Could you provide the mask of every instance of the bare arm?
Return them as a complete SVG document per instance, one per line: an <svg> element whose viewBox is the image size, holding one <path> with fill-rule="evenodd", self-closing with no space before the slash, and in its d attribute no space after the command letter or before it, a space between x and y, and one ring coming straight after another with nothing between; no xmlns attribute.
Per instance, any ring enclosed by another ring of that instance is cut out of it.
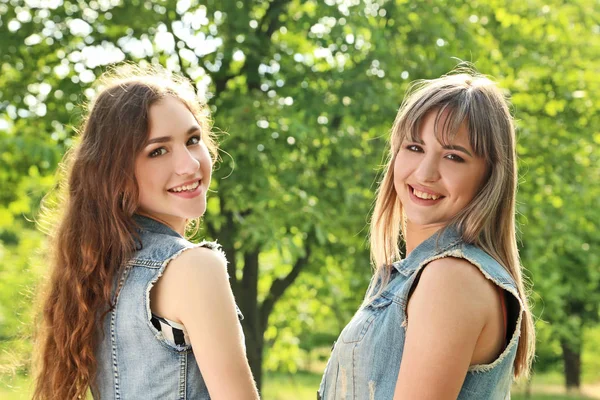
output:
<svg viewBox="0 0 600 400"><path fill-rule="evenodd" d="M246 357L242 330L237 317L233 295L230 287L224 258L212 250L204 248L195 248L186 251L171 262L157 285L153 310L163 316L183 324L188 332L196 359L211 396L215 400L225 399L256 400L259 396Z"/></svg>
<svg viewBox="0 0 600 400"><path fill-rule="evenodd" d="M491 320L493 327L497 316L497 293L493 283L487 280L477 268L465 260L453 258L444 258L431 262L423 271L420 279L409 301L407 312L408 316L407 331L402 360L393 400L418 399L457 399L468 369L476 353L478 358L483 350L483 357L495 357L498 348L488 340L481 340L482 332L486 331L484 336L492 340L502 335L500 330L489 331L486 327Z"/></svg>

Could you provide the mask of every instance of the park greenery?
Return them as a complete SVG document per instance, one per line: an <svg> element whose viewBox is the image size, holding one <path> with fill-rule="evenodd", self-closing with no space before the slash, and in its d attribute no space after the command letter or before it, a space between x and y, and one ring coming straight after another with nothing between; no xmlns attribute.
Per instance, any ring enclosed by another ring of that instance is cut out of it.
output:
<svg viewBox="0 0 600 400"><path fill-rule="evenodd" d="M518 201L519 243L524 270L530 282L539 339L535 373L561 373L569 389L600 379L600 234L600 5L597 0L416 0L205 0L198 2L182 0L0 0L0 374L29 373L37 289L47 274L44 235L37 226L41 199L57 186L57 166L72 143L85 105L94 97L93 81L111 65L122 62L161 65L192 80L210 107L222 148L200 236L220 241L228 257L232 288L243 314L249 361L260 386L264 371L294 372L321 368L332 342L361 302L371 273L367 244L368 222L386 148L387 133L411 80L438 77L464 60L497 80L510 98L518 129L519 183Z"/></svg>

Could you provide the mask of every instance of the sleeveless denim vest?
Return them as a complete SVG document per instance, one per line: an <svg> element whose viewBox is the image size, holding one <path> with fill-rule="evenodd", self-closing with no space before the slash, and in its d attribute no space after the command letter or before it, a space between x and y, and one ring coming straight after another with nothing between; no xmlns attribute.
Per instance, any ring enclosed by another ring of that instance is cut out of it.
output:
<svg viewBox="0 0 600 400"><path fill-rule="evenodd" d="M139 236L138 249L130 260L126 263L123 273L117 278L113 292L114 308L106 316L103 323L99 346L96 352L98 367L96 378L97 388L93 393L93 398L102 400L137 399L211 399L190 345L177 345L168 339L151 324L150 290L163 273L167 264L185 250L199 246L221 251L216 243L206 242L197 245L190 242L168 227L152 219L135 215Z"/></svg>
<svg viewBox="0 0 600 400"><path fill-rule="evenodd" d="M489 279L506 291L505 296L508 316L507 327L507 345L501 354L490 364L474 365L469 368L458 397L459 400L484 399L502 400L510 398L510 389L513 379L513 365L519 340L522 306L516 285L508 272L494 259L476 246L463 242L455 229L451 227L442 232L435 234L419 245L404 259L393 264L391 279L380 294L366 305L361 307L343 330L335 343L316 398L326 400L393 400L404 344L407 324L406 311L409 294L422 269L433 260L445 257L464 258L477 267Z"/></svg>

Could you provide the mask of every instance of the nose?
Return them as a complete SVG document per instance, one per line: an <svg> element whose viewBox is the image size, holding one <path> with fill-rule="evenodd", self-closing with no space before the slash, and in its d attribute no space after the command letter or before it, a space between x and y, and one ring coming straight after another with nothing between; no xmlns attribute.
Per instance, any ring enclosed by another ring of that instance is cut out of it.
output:
<svg viewBox="0 0 600 400"><path fill-rule="evenodd" d="M189 150L187 146L183 146L181 150L175 154L173 158L174 162L174 170L176 174L182 176L195 174L198 170L200 166L200 159L194 154Z"/></svg>
<svg viewBox="0 0 600 400"><path fill-rule="evenodd" d="M439 168L439 160L434 157L425 155L426 156L422 158L414 173L414 174L418 181L423 182L434 182L440 179Z"/></svg>

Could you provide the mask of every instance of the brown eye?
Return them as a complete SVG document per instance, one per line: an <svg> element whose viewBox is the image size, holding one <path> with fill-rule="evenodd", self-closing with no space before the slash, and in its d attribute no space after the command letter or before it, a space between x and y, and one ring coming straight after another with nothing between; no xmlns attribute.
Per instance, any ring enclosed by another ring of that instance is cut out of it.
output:
<svg viewBox="0 0 600 400"><path fill-rule="evenodd" d="M455 154L449 154L445 157L448 159L456 162L460 162L460 163L464 162L464 159L461 157Z"/></svg>
<svg viewBox="0 0 600 400"><path fill-rule="evenodd" d="M187 145L192 145L199 144L201 140L201 137L198 135L194 135L196 136L193 136L188 140Z"/></svg>
<svg viewBox="0 0 600 400"><path fill-rule="evenodd" d="M422 152L422 148L420 146L416 145L408 145L407 144L406 149L412 152Z"/></svg>
<svg viewBox="0 0 600 400"><path fill-rule="evenodd" d="M162 147L161 147L152 151L149 155L149 157L153 158L158 156L166 154L166 149Z"/></svg>

